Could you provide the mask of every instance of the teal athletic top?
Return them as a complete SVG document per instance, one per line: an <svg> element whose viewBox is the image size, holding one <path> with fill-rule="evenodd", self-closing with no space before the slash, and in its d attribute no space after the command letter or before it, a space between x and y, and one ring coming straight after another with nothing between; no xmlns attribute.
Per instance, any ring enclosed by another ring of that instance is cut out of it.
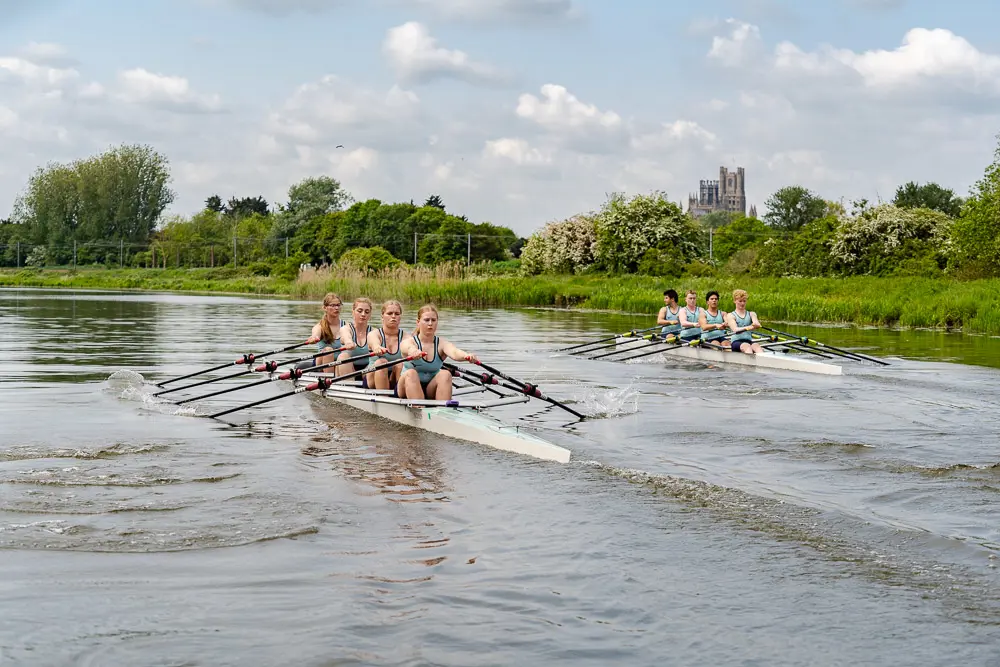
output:
<svg viewBox="0 0 1000 667"><path fill-rule="evenodd" d="M719 324L724 324L724 313L721 309L713 316L705 309L706 319L706 324L714 325ZM709 341L724 338L726 335L726 331L722 329L715 330L704 332L703 336L703 340Z"/></svg>
<svg viewBox="0 0 1000 667"><path fill-rule="evenodd" d="M370 351L367 340L367 336L371 331L371 325L367 326L362 342L357 341L357 332L352 321L349 325L351 329L352 340L356 345L356 347L346 352L353 358L368 355ZM356 370L360 370L364 368L368 365L368 358L354 360L354 366Z"/></svg>
<svg viewBox="0 0 1000 667"><path fill-rule="evenodd" d="M702 330L697 326L692 327L686 327L681 330L680 339L688 341L700 338L702 334ZM693 312L685 306L684 309L686 318L688 322L697 323L699 318L700 313L703 309L697 306Z"/></svg>
<svg viewBox="0 0 1000 667"><path fill-rule="evenodd" d="M751 311L747 311L744 317L742 318L733 310L734 319L737 327L748 327L753 323ZM745 331L732 335L731 342L742 341L751 341L752 337L750 331Z"/></svg>
<svg viewBox="0 0 1000 667"><path fill-rule="evenodd" d="M436 335L434 338L434 353L431 360L420 358L409 361L403 363L404 370L416 370L421 384L425 385L431 381L442 368L443 362L438 349L439 339ZM415 333L412 337L419 350L423 350L421 342Z"/></svg>
<svg viewBox="0 0 1000 667"><path fill-rule="evenodd" d="M387 362L396 361L402 358L401 350L400 349L403 335L403 331L399 330L397 333L397 352L387 352L383 357ZM380 338L382 347L387 349L387 339L383 328L379 328L377 332Z"/></svg>
<svg viewBox="0 0 1000 667"><path fill-rule="evenodd" d="M328 347L333 347L334 353L338 352L341 346L341 341L339 337L339 328L337 336L332 342L328 342L321 339L321 340L317 342L317 352L321 352ZM345 322L341 319L340 327L344 326Z"/></svg>
<svg viewBox="0 0 1000 667"><path fill-rule="evenodd" d="M661 334L676 334L681 331L681 327L679 320L680 307L678 306L677 310L672 312L670 311L669 307L666 307L666 313L667 317L664 319L678 319L678 323L674 325L666 325L662 327Z"/></svg>

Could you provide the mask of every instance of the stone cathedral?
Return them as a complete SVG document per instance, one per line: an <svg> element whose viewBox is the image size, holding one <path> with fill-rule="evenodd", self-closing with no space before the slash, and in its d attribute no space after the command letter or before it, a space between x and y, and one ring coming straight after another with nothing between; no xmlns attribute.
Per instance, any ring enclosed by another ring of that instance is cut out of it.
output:
<svg viewBox="0 0 1000 667"><path fill-rule="evenodd" d="M719 180L701 180L698 194L689 194L688 212L692 217L697 218L709 213L717 211L723 211L740 213L746 215L745 171L742 166L731 172L724 166L720 167ZM756 217L756 209L752 206L749 217Z"/></svg>

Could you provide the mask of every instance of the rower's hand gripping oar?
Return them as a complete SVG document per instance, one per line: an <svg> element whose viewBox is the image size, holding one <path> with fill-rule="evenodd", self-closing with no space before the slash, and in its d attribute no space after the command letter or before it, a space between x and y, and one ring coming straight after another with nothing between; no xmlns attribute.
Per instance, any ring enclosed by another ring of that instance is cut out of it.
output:
<svg viewBox="0 0 1000 667"><path fill-rule="evenodd" d="M547 402L569 412L582 420L586 419L586 416L558 401L542 394L539 389L535 386L512 377L505 374L501 371L477 360L472 363L474 363L489 372L515 385L512 389L518 391L527 395Z"/></svg>
<svg viewBox="0 0 1000 667"><path fill-rule="evenodd" d="M176 406L209 398L227 393L265 384L278 380L297 380L306 372L313 372L342 365L348 363L352 363L356 360L375 356L375 352L341 361L330 362L307 369L295 368L279 374L270 376L266 379L251 383L228 388L199 396L189 398L176 402ZM270 361L256 368L253 372L263 372L274 373L278 366L278 362Z"/></svg>
<svg viewBox="0 0 1000 667"><path fill-rule="evenodd" d="M309 343L305 341L293 345L263 353L252 353L246 354L236 361L223 364L210 368L166 380L156 384L161 387L167 384L197 376L206 373L224 369L232 366L245 365L249 366L255 360L294 349L301 347Z"/></svg>
<svg viewBox="0 0 1000 667"><path fill-rule="evenodd" d="M307 391L319 390L324 391L331 388L333 384L355 377L385 369L407 361L411 361L423 355L415 354L376 367L364 369L332 378L320 378L315 382L297 387L291 391L209 415L210 418L217 418L232 413Z"/></svg>
<svg viewBox="0 0 1000 667"><path fill-rule="evenodd" d="M642 333L656 329L661 328L661 324L656 326L638 330L634 330L614 335L609 337L556 350L558 352L562 352L598 344L613 340L619 337L633 337L640 333Z"/></svg>
<svg viewBox="0 0 1000 667"><path fill-rule="evenodd" d="M837 352L844 356L852 357L856 359L868 361L885 366L891 365L887 362L861 353L854 352L820 342L806 337L798 336L768 327L762 326L763 329L794 339L800 342L804 345L811 343L819 347L833 352Z"/></svg>

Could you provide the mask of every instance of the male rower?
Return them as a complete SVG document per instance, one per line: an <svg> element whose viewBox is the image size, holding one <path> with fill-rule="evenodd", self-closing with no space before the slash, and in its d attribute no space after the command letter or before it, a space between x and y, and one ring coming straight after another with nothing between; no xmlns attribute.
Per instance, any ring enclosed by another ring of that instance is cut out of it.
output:
<svg viewBox="0 0 1000 667"><path fill-rule="evenodd" d="M702 334L702 330L699 323L699 316L704 310L697 305L697 292L689 289L686 293L686 303L685 307L681 308L678 314L681 328L680 339L683 342L689 342L700 339Z"/></svg>
<svg viewBox="0 0 1000 667"><path fill-rule="evenodd" d="M662 326L661 333L664 337L681 333L680 318L679 320L680 307L678 303L678 294L674 289L669 289L664 292L664 305L660 310L657 317L657 324Z"/></svg>
<svg viewBox="0 0 1000 667"><path fill-rule="evenodd" d="M745 310L749 294L744 290L738 289L733 292L735 308L733 312L727 314L725 318L727 326L732 333L731 344L733 350L749 354L756 354L764 351L761 345L752 340L751 331L762 327L755 312Z"/></svg>
<svg viewBox="0 0 1000 667"><path fill-rule="evenodd" d="M706 298L707 308L702 310L699 319L699 324L702 331L702 341L710 346L726 348L730 348L730 341L725 338L726 334L725 312L719 309L719 293L713 289L707 293Z"/></svg>

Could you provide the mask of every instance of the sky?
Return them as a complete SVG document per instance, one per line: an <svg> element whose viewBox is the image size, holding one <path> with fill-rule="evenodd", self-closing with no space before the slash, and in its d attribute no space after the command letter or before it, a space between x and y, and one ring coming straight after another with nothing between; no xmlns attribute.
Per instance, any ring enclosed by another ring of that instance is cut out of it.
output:
<svg viewBox="0 0 1000 667"><path fill-rule="evenodd" d="M896 187L908 181L936 182L964 196L993 159L1000 123L1000 5L982 0L739 0L262 0L0 0L0 219L6 216L34 170L52 162L69 162L126 142L148 144L169 158L176 198L169 212L190 216L211 196L263 196L271 203L285 203L289 186L308 176L332 175L357 199L418 202L438 193L450 212L510 227L524 236L553 221L598 208L611 192L634 194L661 191L685 205L701 179L718 179L719 167L745 167L748 202L763 214L767 197L782 186L803 185L829 200L891 200Z"/></svg>

